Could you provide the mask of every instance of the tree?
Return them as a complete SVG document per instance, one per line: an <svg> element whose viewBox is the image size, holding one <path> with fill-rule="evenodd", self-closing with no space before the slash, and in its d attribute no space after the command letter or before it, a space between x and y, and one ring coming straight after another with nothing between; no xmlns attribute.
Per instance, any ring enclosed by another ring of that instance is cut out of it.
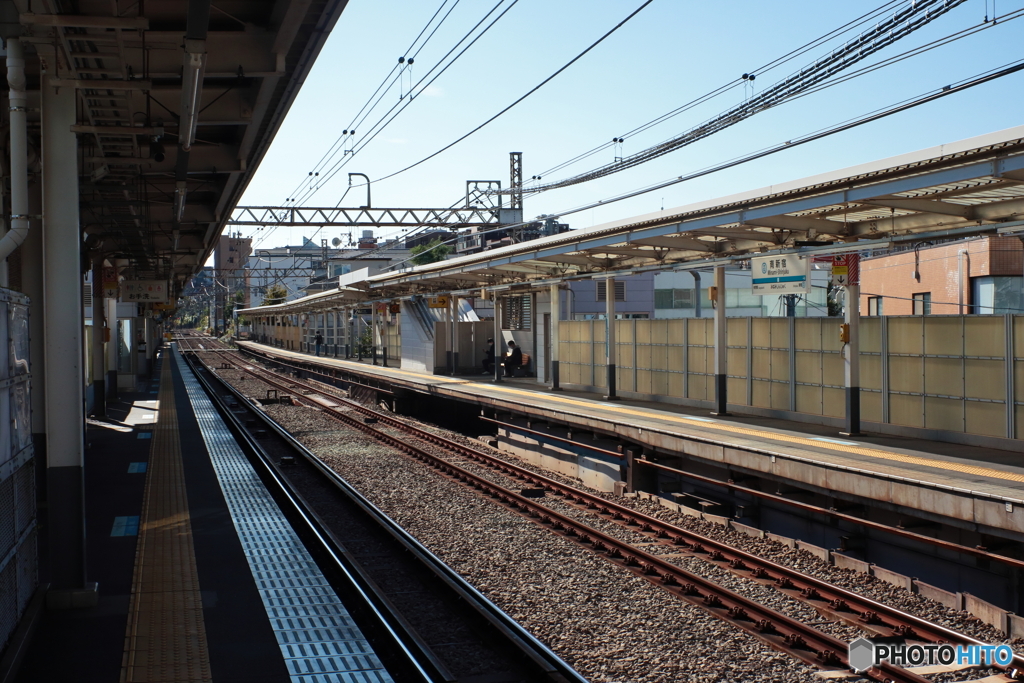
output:
<svg viewBox="0 0 1024 683"><path fill-rule="evenodd" d="M230 297L225 306L225 317L229 319L233 318L233 313L234 309L242 307L244 304L245 295L242 290L237 291Z"/></svg>
<svg viewBox="0 0 1024 683"><path fill-rule="evenodd" d="M287 299L288 293L286 288L280 284L275 284L268 287L267 286L261 306L269 306L284 303Z"/></svg>
<svg viewBox="0 0 1024 683"><path fill-rule="evenodd" d="M440 238L434 238L431 242L425 245L417 245L411 249L412 256L409 260L415 265L424 265L440 261L445 260L452 251L452 246L448 244L444 244Z"/></svg>

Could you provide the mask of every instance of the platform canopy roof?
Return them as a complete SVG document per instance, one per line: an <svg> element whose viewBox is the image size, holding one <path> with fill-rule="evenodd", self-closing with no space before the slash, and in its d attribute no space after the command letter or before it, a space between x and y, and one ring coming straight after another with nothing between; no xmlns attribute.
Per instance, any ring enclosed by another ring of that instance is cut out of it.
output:
<svg viewBox="0 0 1024 683"><path fill-rule="evenodd" d="M633 273L651 270L698 268L719 265L765 253L829 254L881 248L900 242L1024 230L1015 224L1024 218L1024 128L1020 127L732 196L675 208L421 266L379 275L349 286L365 288L370 299L495 287L534 286L563 279Z"/></svg>
<svg viewBox="0 0 1024 683"><path fill-rule="evenodd" d="M0 0L0 17L4 38L21 37L28 57L28 91L39 90L44 65L52 86L75 89L79 115L74 127L79 143L80 217L90 254L116 260L130 279L169 279L175 292L206 262L230 214L265 154L312 65L346 5L347 0L151 0L143 2L29 0ZM194 135L190 135L189 108L198 113Z"/></svg>

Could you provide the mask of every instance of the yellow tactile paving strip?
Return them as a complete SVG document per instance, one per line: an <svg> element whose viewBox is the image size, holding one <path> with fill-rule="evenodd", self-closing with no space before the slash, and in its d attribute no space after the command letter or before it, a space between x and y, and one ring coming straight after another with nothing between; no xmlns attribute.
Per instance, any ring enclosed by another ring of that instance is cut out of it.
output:
<svg viewBox="0 0 1024 683"><path fill-rule="evenodd" d="M170 363L165 360L161 376L158 417L153 436L140 523L132 591L120 683L188 683L213 681L211 671L185 485Z"/></svg>
<svg viewBox="0 0 1024 683"><path fill-rule="evenodd" d="M692 419L669 413L628 408L618 405L612 408L603 403L547 394L540 396L535 392L498 385L487 385L484 389L543 401L547 404L579 406L588 410L611 414L616 417L630 415L657 421L682 424L708 431L724 432L756 439L787 443L817 449L824 449L900 463L917 465L964 474L987 477L1000 480L1024 483L1024 474L987 467L913 455L856 445L841 444L776 432L761 430L723 422ZM389 368L380 370L380 374L395 374L446 385L458 384L473 386L478 383L465 380L426 375ZM304 354L284 352L284 355L305 359ZM360 364L331 360L336 362L365 367ZM281 353L278 348L269 353Z"/></svg>

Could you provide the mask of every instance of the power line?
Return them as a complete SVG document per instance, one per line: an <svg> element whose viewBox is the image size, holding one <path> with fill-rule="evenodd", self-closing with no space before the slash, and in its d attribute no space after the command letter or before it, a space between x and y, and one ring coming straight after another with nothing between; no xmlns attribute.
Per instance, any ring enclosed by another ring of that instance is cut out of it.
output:
<svg viewBox="0 0 1024 683"><path fill-rule="evenodd" d="M361 124L365 117L361 118L365 111L367 116L372 111L401 75L401 70L405 68L404 55L402 60L395 64L353 118L343 134L338 137L313 168L311 173L317 172L336 155L336 150L339 144L349 135L348 131ZM448 3L450 0L442 0L441 4L403 54L407 55L412 51L416 44ZM412 56L418 56L419 52L424 48L439 28L447 19L461 0L456 0L442 19L438 23ZM298 193L306 179L302 180L292 192L292 196ZM395 80L390 80L397 70L400 74ZM376 101L373 99L380 94Z"/></svg>
<svg viewBox="0 0 1024 683"><path fill-rule="evenodd" d="M527 189L532 194L582 183L604 177L653 160L719 132L759 113L791 99L845 69L912 33L966 1L962 0L916 0L906 7L804 68L767 89L698 126L680 135L630 156L581 174L563 180Z"/></svg>
<svg viewBox="0 0 1024 683"><path fill-rule="evenodd" d="M759 76L763 75L837 36L847 32L869 21L889 8L905 0L890 0L881 6L852 20L813 40L751 71ZM651 128L741 85L744 81L740 77L729 82L684 104L677 108L625 133L620 137L627 139ZM616 143L607 142L542 172L540 176L548 175L602 151Z"/></svg>
<svg viewBox="0 0 1024 683"><path fill-rule="evenodd" d="M560 74L615 32L650 4L654 0L646 0L642 5L571 60L529 91L493 116L451 143L428 156L400 170L378 179L373 182L380 182L405 172L435 157L469 137L495 120L527 98Z"/></svg>
<svg viewBox="0 0 1024 683"><path fill-rule="evenodd" d="M305 202L340 171L355 155L365 147L412 103L416 96L412 94L417 88L421 92L432 84L520 1L514 0L442 68L424 84L427 79L464 42L506 1L500 1L447 53L411 88L408 99L392 106L370 129L371 133L363 135L353 146L351 153L336 162L327 170L326 175L315 188L311 188L302 194L295 202L300 203Z"/></svg>
<svg viewBox="0 0 1024 683"><path fill-rule="evenodd" d="M938 89L934 89L916 97L903 100L895 104L846 121L753 153L688 174L622 194L549 215L559 218L638 196L730 168L870 123L917 107L1024 70L1024 58ZM503 226L478 233L483 234L525 225L529 222ZM458 238L453 238L442 243L449 244ZM401 266L404 261L390 267Z"/></svg>

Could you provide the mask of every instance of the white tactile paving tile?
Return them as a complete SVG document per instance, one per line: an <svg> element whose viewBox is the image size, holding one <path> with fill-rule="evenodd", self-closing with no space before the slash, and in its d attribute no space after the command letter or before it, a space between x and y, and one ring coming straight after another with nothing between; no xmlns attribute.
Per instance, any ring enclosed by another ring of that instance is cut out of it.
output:
<svg viewBox="0 0 1024 683"><path fill-rule="evenodd" d="M232 435L179 353L175 350L174 355L235 527L293 683L394 683L392 679L305 548L238 446Z"/></svg>

